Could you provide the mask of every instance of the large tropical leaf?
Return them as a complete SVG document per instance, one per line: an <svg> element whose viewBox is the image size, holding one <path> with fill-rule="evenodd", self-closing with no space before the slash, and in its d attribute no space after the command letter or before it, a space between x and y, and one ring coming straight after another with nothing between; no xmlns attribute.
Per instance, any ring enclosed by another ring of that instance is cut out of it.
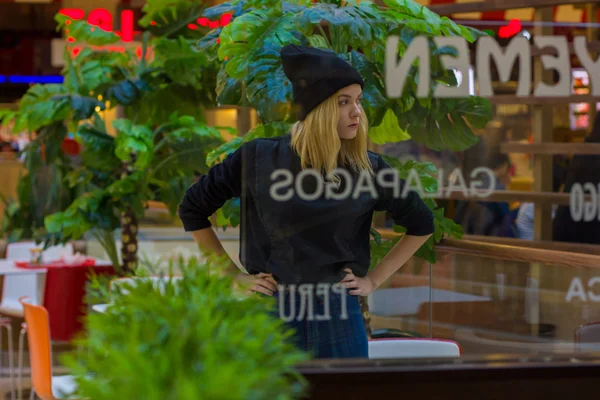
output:
<svg viewBox="0 0 600 400"><path fill-rule="evenodd" d="M58 23L57 30L63 30L68 36L72 37L77 41L85 42L90 45L99 46L117 43L121 38L113 32L106 31L96 26L90 24L84 20L75 20L65 15L58 13L60 14L56 14L55 19Z"/></svg>
<svg viewBox="0 0 600 400"><path fill-rule="evenodd" d="M184 0L147 0L142 10L144 16L140 19L139 24L150 32L153 36L158 37L173 38L177 37L200 38L209 30L201 26L196 25L196 29L190 29L188 25L197 23L198 19L202 17L207 5L200 1Z"/></svg>
<svg viewBox="0 0 600 400"><path fill-rule="evenodd" d="M258 115L264 123L275 121L280 121L287 120L294 117L290 104L292 88L288 80L283 71L279 54L281 45L272 43L265 43L262 49L256 53L256 62L251 63L252 76L248 78L248 82L246 92L246 97L248 101L256 110Z"/></svg>
<svg viewBox="0 0 600 400"><path fill-rule="evenodd" d="M169 122L160 126L157 129L166 141L173 143L191 140L197 137L223 141L222 136L217 127L210 126L201 121L197 120L191 116L186 115L180 116L174 114L171 117Z"/></svg>
<svg viewBox="0 0 600 400"><path fill-rule="evenodd" d="M292 124L278 121L265 124L260 124L241 137L239 136L232 139L213 150L208 154L206 162L208 166L212 165L223 157L236 151L243 143L259 138L271 138L281 136L289 133Z"/></svg>
<svg viewBox="0 0 600 400"><path fill-rule="evenodd" d="M266 45L273 45L278 48L290 43L299 44L300 40L294 31L308 31L310 27L294 26L294 14L288 13L284 14L281 2L269 9L257 9L242 15L236 18L222 30L220 37L220 45L218 53L219 59L229 59L226 68L228 75L235 79L245 78L248 74L253 72L254 65Z"/></svg>
<svg viewBox="0 0 600 400"><path fill-rule="evenodd" d="M8 125L16 120L18 116L18 112L16 110L6 109L0 109L0 126L4 125Z"/></svg>
<svg viewBox="0 0 600 400"><path fill-rule="evenodd" d="M153 85L153 90L144 92L144 101L139 101L127 106L130 111L130 117L136 123L146 123L150 125L158 125L168 121L170 117L173 113L177 112L181 115L188 115L198 119L204 120L204 112L202 105L214 104L215 99L208 97L206 91L191 90L188 86L184 86L174 83L170 84L166 81L157 85Z"/></svg>
<svg viewBox="0 0 600 400"><path fill-rule="evenodd" d="M116 157L115 153L116 147L115 142L115 138L104 131L88 123L80 125L76 135L76 140L83 145L83 150L81 154L82 160L85 166L89 168L96 169L101 171L110 172L120 168L121 161Z"/></svg>
<svg viewBox="0 0 600 400"><path fill-rule="evenodd" d="M86 94L97 91L103 92L107 86L112 84L114 79L118 77L117 71L131 63L132 59L131 54L124 52L109 52L97 50L89 47L84 47L77 55L74 59L67 57L67 62L62 72L65 77L64 85L81 94Z"/></svg>
<svg viewBox="0 0 600 400"><path fill-rule="evenodd" d="M76 120L88 119L94 112L97 107L104 109L106 105L94 98L71 93L63 84L50 84L44 85L38 84L30 87L19 103L19 118L14 129L16 131L26 130L35 131L42 127L57 121L63 121L70 117Z"/></svg>
<svg viewBox="0 0 600 400"><path fill-rule="evenodd" d="M378 43L384 40L387 31L384 26L386 22L380 10L373 3L360 1L353 5L340 6L335 4L322 3L306 8L294 16L294 22L297 26L310 27L309 33L324 21L328 23L331 47L338 53L346 53L350 47L363 51L367 56L371 56L376 49Z"/></svg>
<svg viewBox="0 0 600 400"><path fill-rule="evenodd" d="M111 197L105 190L96 190L85 193L77 198L65 211L59 212L46 216L44 223L46 229L49 234L53 234L63 243L73 240L78 240L87 232L94 228L108 230L114 230L120 226L118 214L115 210Z"/></svg>
<svg viewBox="0 0 600 400"><path fill-rule="evenodd" d="M131 105L139 100L145 92L151 91L152 89L142 77L134 76L128 76L110 86L106 91L105 95L106 99L111 101L114 104L119 104L128 106Z"/></svg>
<svg viewBox="0 0 600 400"><path fill-rule="evenodd" d="M224 61L221 65L217 77L216 90L218 106L225 105L236 105L243 106L247 105L247 101L242 89L244 84L242 79L231 78L227 72L227 66L228 61Z"/></svg>
<svg viewBox="0 0 600 400"><path fill-rule="evenodd" d="M420 33L435 36L439 36L444 35L448 36L453 35L461 36L470 42L474 41L476 37L484 33L474 29L465 27L457 24L453 21L446 17L441 17L426 7L411 0L384 0L386 17L393 21L401 22L403 24Z"/></svg>
<svg viewBox="0 0 600 400"><path fill-rule="evenodd" d="M373 143L378 144L395 143L411 139L410 135L405 131L399 127L397 118L391 109L388 109L380 125L375 127L371 126L369 130L369 137Z"/></svg>
<svg viewBox="0 0 600 400"><path fill-rule="evenodd" d="M183 85L188 85L196 89L203 89L203 83L202 77L204 68L209 66L209 60L206 54L196 50L194 41L193 41L180 36L175 39L159 38L154 43L155 56L161 63L167 76L174 82Z"/></svg>
<svg viewBox="0 0 600 400"><path fill-rule="evenodd" d="M384 80L377 64L368 60L366 56L352 49L350 55L349 62L359 71L365 82L365 86L363 90L363 99L362 104L371 125L376 126L380 124L389 106L388 100L385 95Z"/></svg>
<svg viewBox="0 0 600 400"><path fill-rule="evenodd" d="M176 216L177 214L178 207L187 190L193 182L193 176L170 176L165 181L155 180L149 183L158 187L155 199L164 203L167 205L169 212L171 216Z"/></svg>
<svg viewBox="0 0 600 400"><path fill-rule="evenodd" d="M154 147L152 131L147 127L143 125L134 125L130 120L124 119L118 119L113 122L114 127L118 132L115 141L115 155L123 162L130 162L134 161L136 168L144 168L149 165L152 160Z"/></svg>
<svg viewBox="0 0 600 400"><path fill-rule="evenodd" d="M434 164L430 162L418 162L411 160L403 162L393 157L382 155L382 157L389 166L396 169L401 179L407 179L411 176L411 181L415 174L416 174L423 189L424 193L435 193L438 189L438 179L437 181L438 172ZM410 182L411 188L416 182Z"/></svg>

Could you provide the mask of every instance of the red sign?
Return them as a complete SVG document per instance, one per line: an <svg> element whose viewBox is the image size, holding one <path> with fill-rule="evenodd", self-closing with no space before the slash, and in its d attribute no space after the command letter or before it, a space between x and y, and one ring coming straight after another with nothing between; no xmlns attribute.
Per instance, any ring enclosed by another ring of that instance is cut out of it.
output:
<svg viewBox="0 0 600 400"><path fill-rule="evenodd" d="M505 26L500 27L499 32L499 37L502 38L509 38L519 33L522 29L521 22L517 19L513 19Z"/></svg>
<svg viewBox="0 0 600 400"><path fill-rule="evenodd" d="M107 9L100 8L92 10L88 15L87 18L88 23L109 32L113 31L113 15ZM134 35L140 31L134 31L134 14L132 10L122 10L120 16L121 30L113 32L121 37L122 42L129 42L133 41ZM232 15L226 13L221 16L219 20L210 20L204 17L198 18L196 23L191 23L187 25L188 28L194 30L198 29L198 26L208 27L212 29L225 26L231 21ZM64 8L60 10L60 14L67 16L75 20L82 20L85 16L84 10L79 8ZM74 42L74 38L68 36L67 41ZM64 32L68 34L68 28ZM150 24L155 25L155 21Z"/></svg>
<svg viewBox="0 0 600 400"><path fill-rule="evenodd" d="M113 31L113 15L108 10L101 8L92 10L88 15L87 18L88 23L109 32ZM120 15L121 27L121 31L114 31L120 37L123 42L129 42L133 41L134 35L139 32L134 31L134 15L132 10L123 10ZM60 10L60 14L67 16L75 20L81 20L85 18L85 13L83 9L75 8L64 8ZM67 41L74 42L74 38L68 36ZM68 28L64 32L68 34Z"/></svg>

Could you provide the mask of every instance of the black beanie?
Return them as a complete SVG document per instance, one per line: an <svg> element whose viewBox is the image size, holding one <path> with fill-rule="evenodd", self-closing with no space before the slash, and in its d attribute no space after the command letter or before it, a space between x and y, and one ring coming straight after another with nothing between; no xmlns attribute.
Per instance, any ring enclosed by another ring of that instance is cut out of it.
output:
<svg viewBox="0 0 600 400"><path fill-rule="evenodd" d="M298 107L297 117L300 121L305 119L307 114L332 95L341 89L352 84L358 84L364 88L364 81L357 70L333 51L290 44L283 47L280 52L284 72L292 84L294 102Z"/></svg>

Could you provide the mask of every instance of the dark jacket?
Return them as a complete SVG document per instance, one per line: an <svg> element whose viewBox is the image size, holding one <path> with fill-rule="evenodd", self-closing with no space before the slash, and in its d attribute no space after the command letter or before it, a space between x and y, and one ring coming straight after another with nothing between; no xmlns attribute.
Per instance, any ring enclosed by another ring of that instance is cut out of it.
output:
<svg viewBox="0 0 600 400"><path fill-rule="evenodd" d="M298 195L299 188L309 195L316 192L318 179L308 174L301 182L297 176L302 171L300 158L290 146L290 134L278 138L253 140L245 143L221 163L213 167L187 190L179 209L179 215L187 232L210 227L209 217L229 199L239 197L241 205L240 238L240 261L250 274L262 272L272 273L277 281L284 284L338 282L344 277L343 268L350 267L357 276L366 276L370 263L370 228L374 211L389 211L397 224L406 227L408 235L428 235L435 231L433 214L416 193L412 191L404 198L394 196L392 188L384 187L373 178L375 193L364 190L342 199L326 198L326 190L316 199L307 200ZM275 190L274 183L280 183L285 179L271 175L277 170L290 170L295 180L288 185ZM369 152L369 158L376 172L389 167L379 155ZM352 176L354 183L352 190L357 187L358 173L346 169ZM343 183L336 193L344 193L346 187ZM276 198L287 193L292 194L289 199Z"/></svg>

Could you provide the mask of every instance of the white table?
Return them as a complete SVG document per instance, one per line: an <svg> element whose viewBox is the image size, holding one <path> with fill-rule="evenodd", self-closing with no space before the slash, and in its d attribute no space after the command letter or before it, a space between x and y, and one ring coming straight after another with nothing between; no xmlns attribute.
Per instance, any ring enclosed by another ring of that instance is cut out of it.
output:
<svg viewBox="0 0 600 400"><path fill-rule="evenodd" d="M20 268L15 265L15 261L19 260L4 259L0 259L0 275L16 275L39 274L44 274L47 272L47 268ZM109 261L100 259L96 259L96 266L109 266L113 264Z"/></svg>
<svg viewBox="0 0 600 400"><path fill-rule="evenodd" d="M39 274L45 274L47 270L44 268L28 269L24 268L20 268L15 265L15 260L0 259L0 275L16 275Z"/></svg>

